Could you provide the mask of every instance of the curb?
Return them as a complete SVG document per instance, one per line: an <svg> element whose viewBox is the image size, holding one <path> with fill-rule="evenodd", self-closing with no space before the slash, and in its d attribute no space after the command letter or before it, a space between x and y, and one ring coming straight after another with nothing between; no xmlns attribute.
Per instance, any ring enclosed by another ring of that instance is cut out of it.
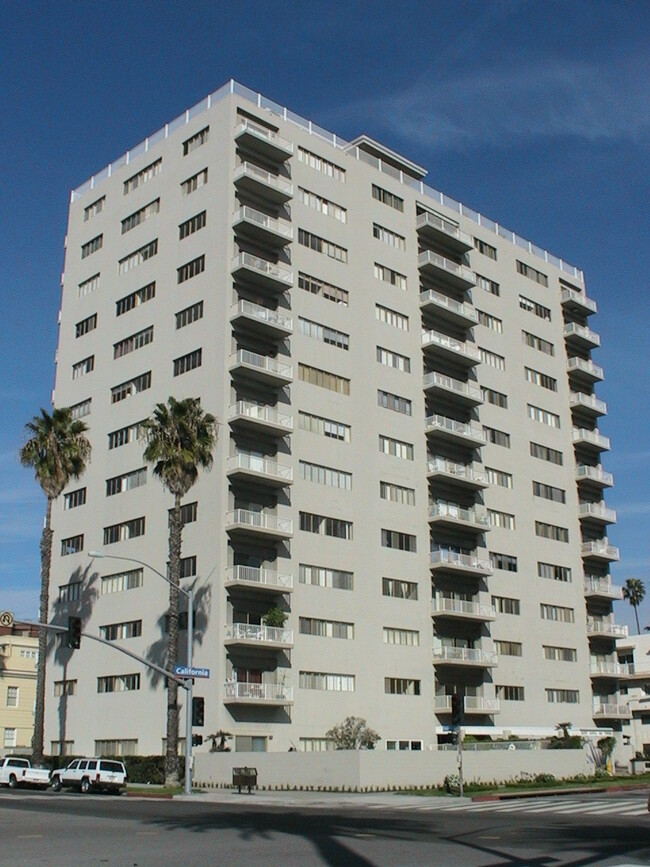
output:
<svg viewBox="0 0 650 867"><path fill-rule="evenodd" d="M648 791L649 786L640 784L627 786L623 785L617 786L607 786L587 788L557 789L553 790L551 789L531 791L527 791L498 794L478 795L472 796L470 800L478 802L512 800L531 798L564 796L565 795L588 794L602 794L617 793L631 791Z"/></svg>

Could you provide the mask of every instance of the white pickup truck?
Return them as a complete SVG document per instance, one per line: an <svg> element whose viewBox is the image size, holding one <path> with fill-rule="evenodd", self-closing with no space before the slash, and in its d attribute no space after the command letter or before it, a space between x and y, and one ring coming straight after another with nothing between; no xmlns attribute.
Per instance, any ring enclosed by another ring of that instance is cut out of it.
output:
<svg viewBox="0 0 650 867"><path fill-rule="evenodd" d="M36 768L32 768L29 759L14 757L7 757L0 760L0 785L6 785L11 788L26 787L31 787L48 788L50 781L50 774L48 770Z"/></svg>

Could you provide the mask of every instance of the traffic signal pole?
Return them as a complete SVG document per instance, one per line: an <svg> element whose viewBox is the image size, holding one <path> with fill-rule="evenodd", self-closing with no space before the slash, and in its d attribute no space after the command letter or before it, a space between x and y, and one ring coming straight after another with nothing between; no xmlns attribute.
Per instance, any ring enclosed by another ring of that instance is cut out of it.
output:
<svg viewBox="0 0 650 867"><path fill-rule="evenodd" d="M458 728L458 759L459 781L459 796L463 798L463 788L464 784L463 777L463 730L460 725Z"/></svg>
<svg viewBox="0 0 650 867"><path fill-rule="evenodd" d="M184 793L188 796L192 791L191 774L192 776L192 716L193 694L193 678L189 677L187 680L186 693L186 735L185 758L185 770ZM188 604L187 645L187 665L191 669L193 665L193 645L194 615L193 608L194 604L193 595L193 590L189 589L187 592Z"/></svg>

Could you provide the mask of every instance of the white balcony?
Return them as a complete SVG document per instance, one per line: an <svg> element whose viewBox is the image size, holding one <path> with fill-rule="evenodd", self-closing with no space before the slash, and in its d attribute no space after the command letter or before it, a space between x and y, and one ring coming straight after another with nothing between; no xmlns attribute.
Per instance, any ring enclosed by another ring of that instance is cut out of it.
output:
<svg viewBox="0 0 650 867"><path fill-rule="evenodd" d="M584 350L589 350L599 347L601 342L600 335L593 331L588 327L572 322L565 325L563 331L566 343Z"/></svg>
<svg viewBox="0 0 650 867"><path fill-rule="evenodd" d="M456 504L435 502L430 505L429 512L429 522L437 526L447 527L451 529L461 529L469 532L480 533L487 532L490 528L487 513L476 509L463 508Z"/></svg>
<svg viewBox="0 0 650 867"><path fill-rule="evenodd" d="M596 678L616 678L629 676L629 666L615 661L609 662L590 662L590 676Z"/></svg>
<svg viewBox="0 0 650 867"><path fill-rule="evenodd" d="M260 684L236 682L225 682L224 687L224 704L253 704L273 706L293 705L293 687L279 684Z"/></svg>
<svg viewBox="0 0 650 867"><path fill-rule="evenodd" d="M587 634L590 636L596 636L615 639L622 638L627 638L629 635L629 629L627 625L617 624L610 620L598 620L587 617Z"/></svg>
<svg viewBox="0 0 650 867"><path fill-rule="evenodd" d="M230 357L229 371L234 374L240 374L259 383L273 387L282 387L291 383L293 379L293 369L291 365L274 358L257 354L246 350L239 350Z"/></svg>
<svg viewBox="0 0 650 867"><path fill-rule="evenodd" d="M432 617L437 617L485 622L496 620L496 610L493 606L469 601L452 599L443 597L437 597L432 600Z"/></svg>
<svg viewBox="0 0 650 867"><path fill-rule="evenodd" d="M604 380L604 371L602 367L596 364L590 359L586 360L579 357L570 357L567 362L567 369L569 376L579 382L592 383Z"/></svg>
<svg viewBox="0 0 650 867"><path fill-rule="evenodd" d="M609 544L607 539L583 542L581 545L581 554L584 559L593 559L607 561L618 561L620 558L620 552L618 548Z"/></svg>
<svg viewBox="0 0 650 867"><path fill-rule="evenodd" d="M243 623L226 624L224 645L228 646L237 645L251 647L265 647L271 649L287 649L293 647L293 630L290 629Z"/></svg>
<svg viewBox="0 0 650 867"><path fill-rule="evenodd" d="M460 647L433 647L433 661L436 665L441 664L467 667L490 668L497 665L497 655L493 652L484 651L479 649Z"/></svg>
<svg viewBox="0 0 650 867"><path fill-rule="evenodd" d="M461 381L438 372L434 371L423 375L423 390L429 395L438 395L453 399L460 404L470 406L476 406L484 403L480 387L472 383Z"/></svg>
<svg viewBox="0 0 650 867"><path fill-rule="evenodd" d="M594 719L630 719L632 715L629 706L620 704L610 703L601 703L593 705L592 714Z"/></svg>
<svg viewBox="0 0 650 867"><path fill-rule="evenodd" d="M472 422L468 423L460 422L448 417L440 415L433 415L425 419L425 433L434 437L450 441L471 448L479 448L485 445L485 435L482 428Z"/></svg>
<svg viewBox="0 0 650 867"><path fill-rule="evenodd" d="M292 225L286 220L274 218L249 206L244 206L235 211L233 218L233 227L238 235L244 235L263 245L278 249L283 248L294 240L294 231Z"/></svg>
<svg viewBox="0 0 650 867"><path fill-rule="evenodd" d="M293 271L285 266L278 263L274 263L246 252L242 252L233 258L231 269L233 274L245 279L259 288L279 292L283 292L293 286Z"/></svg>
<svg viewBox="0 0 650 867"><path fill-rule="evenodd" d="M465 576L474 576L479 577L491 575L493 571L490 562L475 555L463 554L446 550L435 550L430 552L430 567L432 571Z"/></svg>
<svg viewBox="0 0 650 867"><path fill-rule="evenodd" d="M294 154L294 146L292 142L282 137L275 132L247 119L235 126L235 140L239 143L243 143L249 149L269 158L279 161L285 161Z"/></svg>
<svg viewBox="0 0 650 867"><path fill-rule="evenodd" d="M617 522L617 515L615 510L606 507L603 501L598 503L581 503L579 506L579 518L584 521L602 525L613 524Z"/></svg>
<svg viewBox="0 0 650 867"><path fill-rule="evenodd" d="M288 486L293 483L293 468L277 462L246 453L240 453L228 458L227 467L227 474L229 478L235 478L252 481L256 483L276 488Z"/></svg>
<svg viewBox="0 0 650 867"><path fill-rule="evenodd" d="M434 357L441 357L455 362L466 367L472 367L480 364L481 360L480 352L477 347L434 330L423 331L421 340L423 352L428 355Z"/></svg>
<svg viewBox="0 0 650 867"><path fill-rule="evenodd" d="M248 401L239 401L235 404L230 406L228 416L229 424L233 427L245 428L269 435L284 436L293 433L293 417L270 406L255 403Z"/></svg>
<svg viewBox="0 0 650 867"><path fill-rule="evenodd" d="M439 458L436 458L427 462L427 474L428 478L442 481L450 482L460 486L475 490L483 489L489 487L485 473L479 470L475 470L472 466L458 463Z"/></svg>
<svg viewBox="0 0 650 867"><path fill-rule="evenodd" d="M609 437L602 435L598 429L590 430L582 428L574 428L572 433L574 445L597 452L606 451L610 449L610 441Z"/></svg>
<svg viewBox="0 0 650 867"><path fill-rule="evenodd" d="M464 707L465 713L474 715L481 714L493 715L500 712L500 703L498 699L490 699L478 696L464 696ZM436 696L434 699L434 711L439 714L451 713L452 707L452 696Z"/></svg>
<svg viewBox="0 0 650 867"><path fill-rule="evenodd" d="M285 540L293 537L293 522L289 519L284 519L262 512L251 511L242 509L236 509L226 514L226 531L231 534L245 535L270 540Z"/></svg>
<svg viewBox="0 0 650 867"><path fill-rule="evenodd" d="M478 324L478 313L473 306L459 301L431 289L420 294L420 306L423 311L431 312L438 318L445 319L457 325L468 328Z"/></svg>
<svg viewBox="0 0 650 867"><path fill-rule="evenodd" d="M561 303L564 308L574 313L588 316L597 312L597 303L593 300L587 297L586 293L564 287L561 291Z"/></svg>
<svg viewBox="0 0 650 867"><path fill-rule="evenodd" d="M584 594L586 598L600 598L606 600L623 600L623 592L622 587L612 584L611 578L598 578L585 576L584 585Z"/></svg>
<svg viewBox="0 0 650 867"><path fill-rule="evenodd" d="M430 276L440 283L446 284L458 289L466 290L476 285L476 275L472 270L430 250L426 250L418 255L418 266L421 272Z"/></svg>
<svg viewBox="0 0 650 867"><path fill-rule="evenodd" d="M235 303L231 308L231 322L243 323L251 330L257 333L280 339L290 336L293 330L293 317L243 299Z"/></svg>
<svg viewBox="0 0 650 867"><path fill-rule="evenodd" d="M267 171L250 162L243 162L235 169L234 180L235 184L240 188L278 204L284 204L293 197L293 184L285 178Z"/></svg>
<svg viewBox="0 0 650 867"><path fill-rule="evenodd" d="M614 478L612 474L604 470L601 465L594 466L580 465L576 467L576 482L592 483L595 486L603 488L613 486L614 482Z"/></svg>
<svg viewBox="0 0 650 867"><path fill-rule="evenodd" d="M430 212L423 212L416 217L416 229L420 238L435 245L443 246L459 255L467 252L473 248L471 236L460 229L456 224Z"/></svg>
<svg viewBox="0 0 650 867"><path fill-rule="evenodd" d="M584 413L596 417L602 416L607 414L607 405L605 401L598 399L594 394L586 394L582 392L571 392L569 402L571 409L580 410Z"/></svg>
<svg viewBox="0 0 650 867"><path fill-rule="evenodd" d="M240 588L258 592L275 594L280 593L293 593L293 575L289 573L283 573L268 569L238 565L226 569L225 586L232 588Z"/></svg>

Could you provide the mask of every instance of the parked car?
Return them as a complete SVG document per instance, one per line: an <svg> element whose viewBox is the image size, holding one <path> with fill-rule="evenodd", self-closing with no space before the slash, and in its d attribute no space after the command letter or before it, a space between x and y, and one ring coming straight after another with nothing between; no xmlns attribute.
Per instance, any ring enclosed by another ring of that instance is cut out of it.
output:
<svg viewBox="0 0 650 867"><path fill-rule="evenodd" d="M48 788L50 780L50 775L48 770L36 768L32 768L29 760L24 758L14 757L7 757L0 760L0 785L6 785L12 788L27 787Z"/></svg>
<svg viewBox="0 0 650 867"><path fill-rule="evenodd" d="M58 792L63 788L77 788L84 794L94 791L104 791L119 794L125 788L127 775L124 764L120 761L97 758L90 759L77 759L73 761L65 768L52 771L51 780L53 791Z"/></svg>

